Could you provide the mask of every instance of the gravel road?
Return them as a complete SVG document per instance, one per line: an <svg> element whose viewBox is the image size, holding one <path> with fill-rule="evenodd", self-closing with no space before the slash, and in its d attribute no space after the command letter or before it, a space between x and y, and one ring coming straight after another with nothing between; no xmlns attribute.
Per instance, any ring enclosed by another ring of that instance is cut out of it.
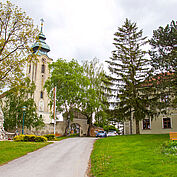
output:
<svg viewBox="0 0 177 177"><path fill-rule="evenodd" d="M86 173L90 156L95 138L70 138L57 142L56 142L36 151L28 154L22 157L12 161L7 164L0 166L0 177L87 177Z"/></svg>

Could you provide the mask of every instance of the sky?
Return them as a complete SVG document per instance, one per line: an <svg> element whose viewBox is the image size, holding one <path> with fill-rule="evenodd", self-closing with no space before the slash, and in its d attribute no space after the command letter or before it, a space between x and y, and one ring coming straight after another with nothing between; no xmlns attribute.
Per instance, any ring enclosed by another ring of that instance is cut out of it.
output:
<svg viewBox="0 0 177 177"><path fill-rule="evenodd" d="M12 3L17 5L24 11L34 20L34 24L40 28L40 19L44 18L44 25L43 32L47 38L46 41L51 50L48 55L51 58L55 61L59 58L63 58L70 61L73 58L79 61L86 60L91 60L96 57L102 62L109 59L111 56L111 52L114 48L113 42L114 34L117 30L117 28L122 26L127 18L133 22L136 22L139 29L143 29L143 35L151 39L154 30L158 29L160 25L164 27L173 20L177 20L177 0L11 0ZM5 0L0 1L5 2Z"/></svg>

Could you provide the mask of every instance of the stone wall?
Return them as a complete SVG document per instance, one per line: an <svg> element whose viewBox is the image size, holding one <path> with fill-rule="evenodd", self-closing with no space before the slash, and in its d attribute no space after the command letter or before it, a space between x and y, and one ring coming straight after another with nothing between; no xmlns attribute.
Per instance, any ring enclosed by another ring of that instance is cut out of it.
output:
<svg viewBox="0 0 177 177"><path fill-rule="evenodd" d="M54 134L54 124L52 123L48 124L45 124L45 127L41 128L43 129L38 129L38 130L33 128L30 130L25 129L24 132L26 134L45 135L43 134ZM86 136L87 134L88 128L87 119L82 119L74 118L72 122L70 122L70 125L74 123L76 123L80 125L80 128L81 136ZM67 124L66 120L62 121L57 121L56 123L55 130L55 134L60 136L64 135Z"/></svg>

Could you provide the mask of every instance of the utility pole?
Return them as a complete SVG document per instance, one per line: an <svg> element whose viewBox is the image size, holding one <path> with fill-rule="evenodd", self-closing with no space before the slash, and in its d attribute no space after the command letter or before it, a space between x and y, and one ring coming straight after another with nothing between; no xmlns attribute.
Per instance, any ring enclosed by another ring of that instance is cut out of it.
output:
<svg viewBox="0 0 177 177"><path fill-rule="evenodd" d="M55 86L53 92L54 98L53 109L54 123L54 134L55 136L55 132L56 120L56 88Z"/></svg>

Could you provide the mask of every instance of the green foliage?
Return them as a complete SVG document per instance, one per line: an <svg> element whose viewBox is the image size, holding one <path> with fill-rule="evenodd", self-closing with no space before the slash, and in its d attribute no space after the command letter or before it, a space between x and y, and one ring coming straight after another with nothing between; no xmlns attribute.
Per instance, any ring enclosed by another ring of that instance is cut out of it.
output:
<svg viewBox="0 0 177 177"><path fill-rule="evenodd" d="M109 119L110 121L109 117L110 118L108 113L107 115L107 111L98 111L95 115L95 120L94 125L98 127L103 127L108 124L109 124Z"/></svg>
<svg viewBox="0 0 177 177"><path fill-rule="evenodd" d="M19 83L23 77L24 66L27 61L32 60L31 53L31 44L35 40L37 32L38 32L37 28L34 27L33 20L28 16L21 9L14 5L9 1L5 1L7 2L5 3L0 2L0 18L1 16L0 25L0 79L0 92L2 92L4 87L12 85L13 86L20 85ZM34 56L33 59L35 58Z"/></svg>
<svg viewBox="0 0 177 177"><path fill-rule="evenodd" d="M46 142L47 140L47 138L43 136L36 136L35 138L35 142Z"/></svg>
<svg viewBox="0 0 177 177"><path fill-rule="evenodd" d="M104 69L103 67L95 57L94 59L90 61L86 61L83 63L84 71L85 75L88 77L90 82L88 86L85 90L86 90L86 96L83 100L82 109L82 113L86 116L88 120L89 128L91 127L92 123L92 118L94 112L96 116L96 118L95 116L97 122L99 120L103 122L104 122L106 118L106 114L105 111L108 107L109 105L107 99L107 95L106 97L105 92L106 82L103 82L103 80L106 80Z"/></svg>
<svg viewBox="0 0 177 177"><path fill-rule="evenodd" d="M121 26L115 34L114 42L115 50L111 53L113 54L110 60L106 61L109 65L109 69L111 74L108 78L110 83L110 90L112 91L110 97L113 101L111 102L114 107L114 114L118 120L129 120L136 119L136 133L139 134L139 121L143 119L147 116L152 118L156 113L156 107L155 107L157 99L152 94L153 90L151 86L147 84L144 84L144 80L148 80L150 69L149 70L150 60L146 58L147 52L141 48L148 43L147 42L146 37L142 36L143 31L141 30L139 31L136 23L132 23L130 20L126 19L125 23Z"/></svg>
<svg viewBox="0 0 177 177"><path fill-rule="evenodd" d="M18 128L21 128L22 126L23 118L22 120L23 115L22 108L24 106L26 106L26 109L24 117L24 123L25 127L29 128L34 127L39 128L43 126L44 126L44 124L42 118L38 117L36 111L36 105L33 98L31 97L34 92L35 88L35 87L34 83L31 83L29 78L25 78L24 81L21 81L21 86L19 89L18 87L12 88L6 96L4 102L3 106L2 104L2 108L4 115L4 124L5 130L9 130L13 131Z"/></svg>
<svg viewBox="0 0 177 177"><path fill-rule="evenodd" d="M17 136L16 136L12 139L17 142L22 141L23 143L25 135L19 135Z"/></svg>
<svg viewBox="0 0 177 177"><path fill-rule="evenodd" d="M46 137L48 141L52 141L56 140L56 138L54 134L47 134L43 136Z"/></svg>
<svg viewBox="0 0 177 177"><path fill-rule="evenodd" d="M113 125L106 125L108 126L104 126L103 129L108 132L112 130L116 131L117 133L118 131L118 129Z"/></svg>
<svg viewBox="0 0 177 177"><path fill-rule="evenodd" d="M68 123L67 127L65 131L67 133L69 126L70 121L73 119L73 115L74 115L71 110L74 108L78 108L82 105L83 98L86 98L85 87L86 89L89 83L89 79L85 76L84 77L84 72L83 67L79 65L79 63L75 60L74 59L69 62L63 59L59 59L56 61L49 65L49 66L51 73L51 77L46 81L45 86L49 94L50 100L51 100L50 104L52 107L53 101L53 88L57 86L56 99L56 108L58 112L65 112L65 115L68 121Z"/></svg>
<svg viewBox="0 0 177 177"><path fill-rule="evenodd" d="M49 66L51 73L51 77L50 79L46 81L45 86L50 96L51 100L53 100L53 89L56 85L57 89L57 93L56 97L57 101L57 110L60 112L64 111L62 110L67 110L67 104L70 108L71 106L76 107L76 105L80 105L82 97L83 97L85 92L84 91L83 85L87 86L89 81L84 75L83 72L83 68L79 65L77 61L73 60L69 62L63 59L58 59L57 61L49 65Z"/></svg>
<svg viewBox="0 0 177 177"><path fill-rule="evenodd" d="M17 135L19 136L15 136L13 140L17 142L21 141L24 142L46 142L47 140L47 138L43 136L29 135Z"/></svg>
<svg viewBox="0 0 177 177"><path fill-rule="evenodd" d="M149 52L151 57L152 63L151 61L152 68L154 72L156 75L155 80L157 81L155 86L157 87L162 99L166 97L166 102L165 100L164 105L165 107L169 107L173 106L176 107L177 99L177 59L176 61L177 55L177 26L175 21L171 21L171 23L166 25L165 27L159 27L158 29L153 31L153 35L150 41L151 49ZM157 74L157 73L161 72L161 74Z"/></svg>
<svg viewBox="0 0 177 177"><path fill-rule="evenodd" d="M168 155L177 155L177 141L175 141L169 140L171 141L167 141L162 144L162 153L164 153Z"/></svg>
<svg viewBox="0 0 177 177"><path fill-rule="evenodd" d="M81 136L77 133L72 133L74 134L70 134L69 137L77 137Z"/></svg>
<svg viewBox="0 0 177 177"><path fill-rule="evenodd" d="M151 48L150 53L152 61L151 65L153 66L154 70L160 70L161 72L172 71L176 70L177 68L177 63L176 59L177 55L177 26L175 21L170 22L172 23L166 25L165 27L161 27L161 26L156 30L153 31L153 35L150 41Z"/></svg>

